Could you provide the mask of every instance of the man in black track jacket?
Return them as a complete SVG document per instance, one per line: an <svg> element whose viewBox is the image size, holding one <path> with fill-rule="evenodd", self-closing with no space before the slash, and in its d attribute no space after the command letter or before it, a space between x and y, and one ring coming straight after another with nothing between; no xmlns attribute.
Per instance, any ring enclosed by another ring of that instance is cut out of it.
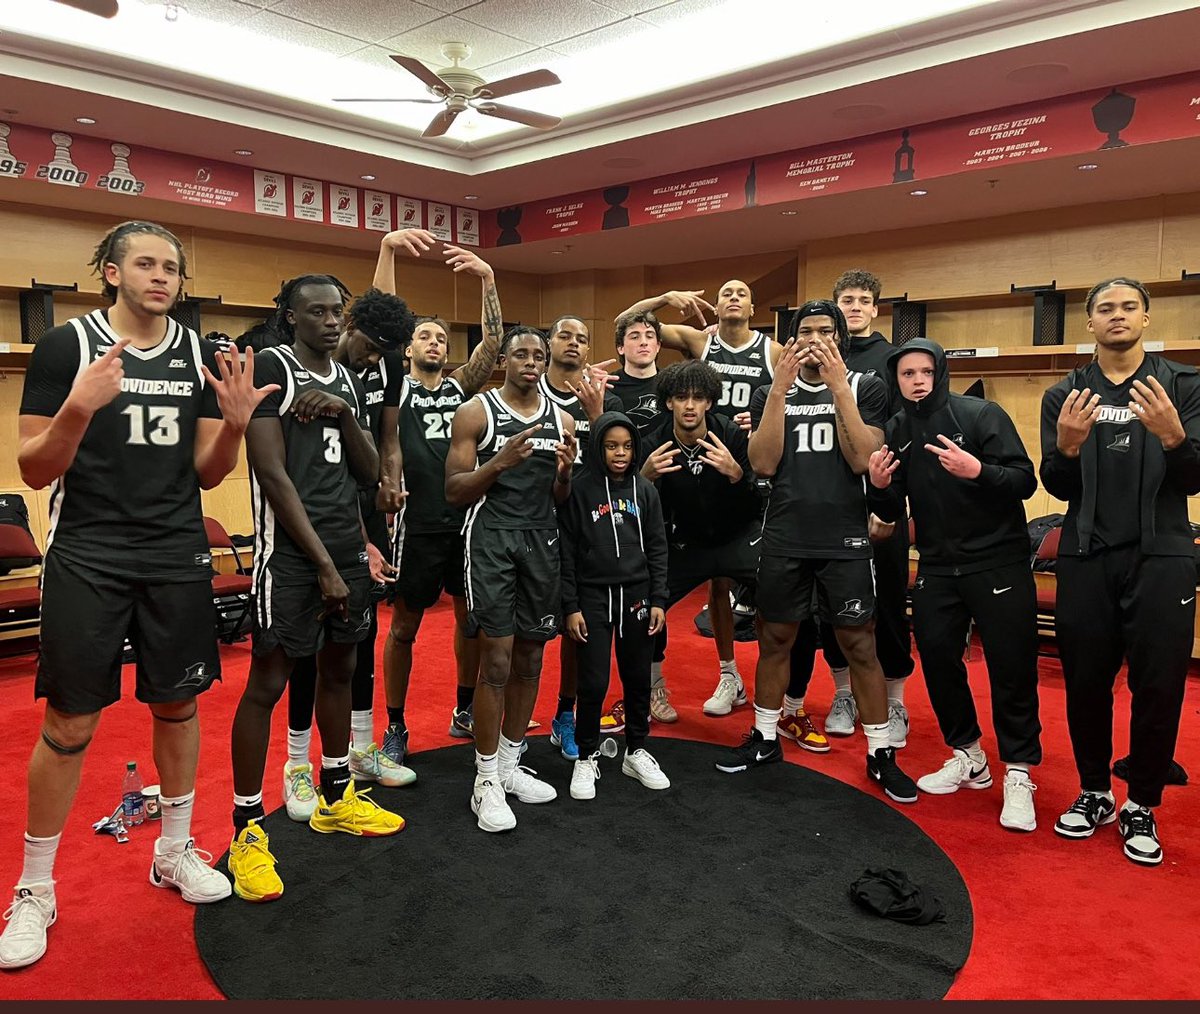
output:
<svg viewBox="0 0 1200 1014"><path fill-rule="evenodd" d="M1067 693L1067 716L1082 792L1054 826L1062 837L1089 838L1099 826L1119 820L1125 856L1142 866L1162 863L1162 852L1152 808L1158 806L1175 747L1193 638L1196 580L1187 498L1200 492L1200 377L1195 369L1146 353L1141 336L1149 324L1149 296L1141 282L1117 277L1097 284L1087 296L1088 329L1096 338L1096 358L1045 392L1041 411L1042 481L1049 494L1068 502L1057 564L1056 632ZM1112 689L1123 659L1128 661L1128 684L1132 695L1128 799L1118 815L1111 791Z"/></svg>
<svg viewBox="0 0 1200 1014"><path fill-rule="evenodd" d="M951 794L960 788L987 789L992 783L962 653L973 620L983 643L992 693L993 720L1000 756L1007 766L1000 824L1013 830L1034 831L1036 824L1029 768L1041 762L1037 683L1036 591L1029 561L1031 547L1022 503L1037 489L1034 467L1010 418L997 403L950 393L946 354L937 343L919 338L894 351L887 361L903 406L887 423L884 447L870 458L871 510L885 522L903 517L906 495L915 523L920 566L912 597L915 634L930 697L951 757L940 770L918 779L918 788L933 794Z"/></svg>

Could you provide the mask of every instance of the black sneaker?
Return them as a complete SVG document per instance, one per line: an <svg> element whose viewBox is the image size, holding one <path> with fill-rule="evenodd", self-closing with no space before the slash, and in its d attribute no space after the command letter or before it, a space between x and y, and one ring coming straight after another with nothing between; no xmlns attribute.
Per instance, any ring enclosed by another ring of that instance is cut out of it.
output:
<svg viewBox="0 0 1200 1014"><path fill-rule="evenodd" d="M918 795L916 783L900 769L896 762L896 748L890 747L876 749L875 754L867 756L867 774L869 779L878 783L888 797L895 801L903 803L913 803L917 801Z"/></svg>
<svg viewBox="0 0 1200 1014"><path fill-rule="evenodd" d="M767 741L757 728L752 728L751 732L746 736L741 745L728 751L715 765L718 770L728 773L738 773L760 765L781 761L783 757L782 747L778 739Z"/></svg>
<svg viewBox="0 0 1200 1014"><path fill-rule="evenodd" d="M1099 826L1109 824L1116 820L1116 804L1106 796L1084 790L1067 810L1062 814L1055 823L1054 829L1057 834L1070 838L1086 838L1091 836Z"/></svg>
<svg viewBox="0 0 1200 1014"><path fill-rule="evenodd" d="M1119 828L1124 844L1122 849L1128 858L1139 865L1154 866L1162 863L1163 855L1157 834L1155 819L1151 810L1139 807L1135 809L1122 808L1119 813Z"/></svg>

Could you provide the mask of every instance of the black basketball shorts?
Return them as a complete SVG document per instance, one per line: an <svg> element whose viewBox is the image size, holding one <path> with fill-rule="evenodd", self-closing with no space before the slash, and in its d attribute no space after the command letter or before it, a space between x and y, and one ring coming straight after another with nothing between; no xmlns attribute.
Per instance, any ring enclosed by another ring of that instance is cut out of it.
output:
<svg viewBox="0 0 1200 1014"><path fill-rule="evenodd" d="M559 536L557 529L520 531L488 528L485 521L476 519L470 526L466 538L465 584L471 629L479 629L490 637L515 636L524 640L545 642L553 639L558 632L561 615Z"/></svg>
<svg viewBox="0 0 1200 1014"><path fill-rule="evenodd" d="M874 569L872 559L826 559L763 555L758 570L758 610L763 621L777 623L799 623L815 615L836 627L862 626L874 618L875 606Z"/></svg>
<svg viewBox="0 0 1200 1014"><path fill-rule="evenodd" d="M401 525L397 531L393 552L393 564L399 571L393 589L394 597L402 600L411 611L422 611L431 607L437 602L443 591L452 596L465 596L464 565L464 536L454 531L444 532L410 533Z"/></svg>
<svg viewBox="0 0 1200 1014"><path fill-rule="evenodd" d="M321 589L316 578L304 583L278 583L268 569L258 577L254 599L252 636L253 654L263 656L280 647L289 658L298 659L316 654L328 640L341 644L357 644L369 636L372 612L375 606L372 596L373 582L365 571L342 572L341 576L349 591L346 616L332 615L320 618L323 607Z"/></svg>
<svg viewBox="0 0 1200 1014"><path fill-rule="evenodd" d="M210 580L153 584L116 576L67 560L51 550L46 557L42 575L40 651L34 698L45 698L54 709L67 714L92 714L121 699L121 662L127 637L136 655L136 698L146 704L179 702L200 694L221 678L221 667L216 635L216 612Z"/></svg>

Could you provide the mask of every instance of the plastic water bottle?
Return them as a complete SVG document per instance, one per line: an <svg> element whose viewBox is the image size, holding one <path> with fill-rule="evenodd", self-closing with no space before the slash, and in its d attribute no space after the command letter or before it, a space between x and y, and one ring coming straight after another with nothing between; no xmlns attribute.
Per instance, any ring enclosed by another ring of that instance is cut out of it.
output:
<svg viewBox="0 0 1200 1014"><path fill-rule="evenodd" d="M600 743L600 751L603 756L607 758L614 758L618 755L619 749L617 741L611 737L607 737Z"/></svg>
<svg viewBox="0 0 1200 1014"><path fill-rule="evenodd" d="M122 814L124 822L127 827L139 825L144 822L145 814L143 791L143 782L137 770L136 762L131 761L127 763L122 789Z"/></svg>

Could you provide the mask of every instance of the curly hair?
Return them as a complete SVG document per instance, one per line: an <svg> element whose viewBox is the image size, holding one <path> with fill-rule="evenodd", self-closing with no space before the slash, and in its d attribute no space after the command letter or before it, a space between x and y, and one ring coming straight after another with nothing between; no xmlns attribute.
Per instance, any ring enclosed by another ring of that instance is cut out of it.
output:
<svg viewBox="0 0 1200 1014"><path fill-rule="evenodd" d="M119 224L108 231L96 247L89 264L93 271L102 281L102 290L106 298L114 302L118 291L104 276L105 265L112 263L119 266L128 251L129 239L136 235L153 235L164 239L174 245L177 255L180 280L187 280L187 261L181 242L172 232L164 227L148 221L130 220Z"/></svg>
<svg viewBox="0 0 1200 1014"><path fill-rule="evenodd" d="M877 304L880 298L882 289L880 279L872 273L861 269L852 269L845 272L835 281L833 289L833 300L837 300L843 291L854 289L869 291L873 298L873 302Z"/></svg>
<svg viewBox="0 0 1200 1014"><path fill-rule="evenodd" d="M652 328L657 337L660 332L660 323L656 315L651 311L639 311L624 314L617 318L615 325L615 343L618 348L623 344L627 330L637 324L645 324Z"/></svg>
<svg viewBox="0 0 1200 1014"><path fill-rule="evenodd" d="M287 311L294 308L293 303L298 293L305 287L311 285L331 285L338 289L344 304L350 301L352 295L345 285L334 276L329 275L307 274L285 281L277 295L273 298L276 308L269 322L269 328L285 336L287 345L295 341L294 327L287 319Z"/></svg>
<svg viewBox="0 0 1200 1014"><path fill-rule="evenodd" d="M360 331L386 351L392 351L407 343L411 339L416 319L405 301L401 298L372 287L356 300L348 314L350 327Z"/></svg>
<svg viewBox="0 0 1200 1014"><path fill-rule="evenodd" d="M1087 295L1085 304L1086 312L1090 315L1100 293L1111 287L1118 286L1125 286L1135 289L1140 294L1143 304L1143 310L1148 313L1150 302L1150 296L1144 284L1139 281L1122 276L1106 279L1098 283L1090 289Z"/></svg>
<svg viewBox="0 0 1200 1014"><path fill-rule="evenodd" d="M656 391L660 409L667 410L667 400L673 398L683 398L689 395L708 400L712 404L717 404L722 393L723 386L720 374L709 364L700 360L686 360L672 364L659 372Z"/></svg>
<svg viewBox="0 0 1200 1014"><path fill-rule="evenodd" d="M539 329L528 325L518 324L512 327L503 335L498 355L502 356L506 355L512 342L521 337L531 335L539 340L547 356L549 356L550 349L548 336Z"/></svg>

